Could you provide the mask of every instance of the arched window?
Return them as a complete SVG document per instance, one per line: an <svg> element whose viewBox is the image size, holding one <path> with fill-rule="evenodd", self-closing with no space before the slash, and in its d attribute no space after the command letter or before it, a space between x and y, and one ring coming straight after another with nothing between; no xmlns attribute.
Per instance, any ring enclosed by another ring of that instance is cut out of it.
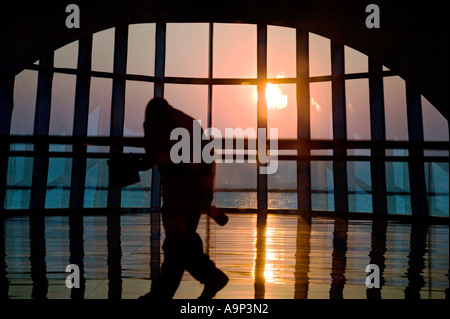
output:
<svg viewBox="0 0 450 319"><path fill-rule="evenodd" d="M414 214L416 209L427 208L432 216L448 217L449 206L448 153L439 146L431 150L410 150L411 145L400 142L449 141L448 122L430 103L396 74L361 52L318 35L293 28L232 23L144 23L108 29L71 43L47 55L16 76L10 135L82 137L143 137L142 121L146 104L153 96L163 96L175 107L200 120L203 128L216 127L223 132L225 128L277 128L280 142L278 171L273 175L258 176L257 163L218 163L216 182L215 205L226 208L265 209L277 211L313 210L319 213L330 211L360 213ZM8 209L85 207L94 208L113 206L147 208L159 206L158 197L158 174L150 171L142 173L141 182L123 189L118 203L111 204L106 161L113 147L98 144L80 150L88 155L85 163L76 156L81 151L68 140L49 145L49 159L37 158L33 152L39 148L35 143L11 143L4 208ZM266 104L263 108L258 101L258 92L266 92ZM142 153L140 148L125 146L120 151ZM298 146L300 141L306 141L306 149Z"/></svg>

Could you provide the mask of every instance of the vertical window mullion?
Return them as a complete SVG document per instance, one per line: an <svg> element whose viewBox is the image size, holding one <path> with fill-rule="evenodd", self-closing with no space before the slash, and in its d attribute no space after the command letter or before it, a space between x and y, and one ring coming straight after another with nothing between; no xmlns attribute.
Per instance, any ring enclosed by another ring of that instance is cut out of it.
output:
<svg viewBox="0 0 450 319"><path fill-rule="evenodd" d="M423 148L409 148L409 156L413 158L413 160L409 162L409 172L411 207L413 215L428 215L428 211L425 176L424 159ZM407 84L406 87L407 114L408 128L408 136L410 142L424 142L423 123L421 104L421 96L416 90Z"/></svg>
<svg viewBox="0 0 450 319"><path fill-rule="evenodd" d="M382 65L369 57L369 88L370 110L371 139L373 142L380 141L382 142L386 140L384 96L382 70ZM387 214L386 180L385 161L371 161L370 165L371 169L372 191L372 204L373 213L380 214ZM373 148L371 151L371 156L385 156L385 149L377 148Z"/></svg>
<svg viewBox="0 0 450 319"><path fill-rule="evenodd" d="M208 60L209 58L208 67L208 117L207 127L211 127L212 125L212 94L213 86L212 88L213 66L213 43L214 29L214 25L213 23L209 23L209 45Z"/></svg>
<svg viewBox="0 0 450 319"><path fill-rule="evenodd" d="M370 264L374 264L378 266L380 270L380 289L375 289L367 288L366 293L367 299L382 299L382 288L385 284L385 280L383 275L386 268L386 260L385 255L387 248L387 236L388 224L387 220L375 220L372 222L371 235L371 251L369 252L369 256Z"/></svg>
<svg viewBox="0 0 450 319"><path fill-rule="evenodd" d="M14 85L14 77L6 77L2 76L0 79L0 135L6 136L10 134L11 122L13 107Z"/></svg>
<svg viewBox="0 0 450 319"><path fill-rule="evenodd" d="M164 85L165 63L166 35L166 23L156 23L155 46L155 72L154 97L164 97ZM151 219L151 254L150 277L152 281L152 287L160 274L161 266L160 261L160 239L161 219L161 215L159 214L152 213L150 217ZM155 165L152 169L151 203L151 208L154 210L159 210L161 205L161 178L157 167Z"/></svg>
<svg viewBox="0 0 450 319"><path fill-rule="evenodd" d="M257 105L257 125L258 131L261 127L267 130L267 106L266 99L267 65L267 25L257 25L257 78L258 82L257 87L258 96ZM267 202L267 193L268 187L266 174L260 174L259 167L263 165L258 160L257 169L258 169L257 176L257 205L259 212L266 212L268 207ZM267 131L264 140L267 141Z"/></svg>
<svg viewBox="0 0 450 319"><path fill-rule="evenodd" d="M343 293L346 281L346 255L348 248L348 228L349 224L348 220L342 219L335 219L334 223L333 240L332 262L331 269L331 282L329 294L330 299L343 299Z"/></svg>
<svg viewBox="0 0 450 319"><path fill-rule="evenodd" d="M165 73L166 39L166 23L156 23L156 30L155 43L156 41L155 50L155 76L154 97L164 97L164 79Z"/></svg>
<svg viewBox="0 0 450 319"><path fill-rule="evenodd" d="M111 112L110 137L123 137L124 119L125 93L126 80L125 79L126 72L127 52L128 26L121 26L115 28L114 57L114 62L113 71L114 75L113 80L113 86ZM120 208L121 202L121 190L116 188L111 187L110 181L109 179L108 202L108 207L113 208ZM123 153L123 145L112 145L110 151L112 154Z"/></svg>
<svg viewBox="0 0 450 319"><path fill-rule="evenodd" d="M76 84L73 136L86 137L87 133L89 111L90 74L92 63L92 47L93 37L91 35L79 40L78 69ZM80 288L71 290L71 299L84 299L85 290L84 263L84 254L83 235L84 223L83 216L78 216L70 215L69 220L70 261L69 263L78 265L80 272ZM82 208L84 203L84 199L86 175L86 157L79 157L73 159L70 202L70 208ZM86 146L82 145L76 145L73 149L74 154L86 155Z"/></svg>
<svg viewBox="0 0 450 319"><path fill-rule="evenodd" d="M305 140L310 142L310 106L309 75L309 33L298 29L297 28L296 33L297 62L296 60L297 76L297 141ZM301 160L297 162L297 199L299 212L311 211L311 183L310 160ZM309 147L301 147L298 144L297 151L299 156L310 156L310 151Z"/></svg>
<svg viewBox="0 0 450 319"><path fill-rule="evenodd" d="M74 120L73 131L73 136L80 137L86 137L87 133L89 109L90 75L92 56L92 35L79 40L78 71L76 83ZM70 202L70 208L83 208L84 193L86 174L86 157L77 157L73 159L71 187ZM86 146L82 145L76 145L73 149L74 154L86 155Z"/></svg>
<svg viewBox="0 0 450 319"><path fill-rule="evenodd" d="M34 215L32 214L29 218L29 241L30 253L29 257L30 265L30 272L32 283L32 287L31 298L41 300L47 299L49 284L47 276L46 249L45 224L45 216L38 214Z"/></svg>
<svg viewBox="0 0 450 319"><path fill-rule="evenodd" d="M213 70L213 47L214 29L214 25L211 21L209 24L209 30L208 53L208 85L207 118L207 128L212 127L212 98L213 88L212 84ZM211 226L210 222L210 218L206 218L206 223L207 233L206 237L205 250L206 254L210 255L210 236L211 232L210 228Z"/></svg>
<svg viewBox="0 0 450 319"><path fill-rule="evenodd" d="M120 26L115 29L113 74L114 72L111 110L110 137L123 137L124 121L125 94L126 82L125 78L126 72L127 53L128 43L128 26ZM108 295L108 299L120 299L122 294L121 255L122 257L120 234L121 236L120 215L114 214L108 214L107 219L107 237L108 259L107 257L109 286ZM111 182L109 179L108 196L108 202L107 204L109 208L120 208L121 204L121 190L116 188L111 187ZM113 154L119 154L123 152L123 144L116 145L112 144L109 151Z"/></svg>
<svg viewBox="0 0 450 319"><path fill-rule="evenodd" d="M165 65L166 34L166 23L156 23L155 50L155 76L154 93L154 97L164 97L164 87ZM152 172L151 204L152 209L159 209L161 205L161 187L160 174L157 167L153 167Z"/></svg>
<svg viewBox="0 0 450 319"><path fill-rule="evenodd" d="M12 112L13 108L14 84L14 77L0 77L0 136L6 136L10 134ZM8 152L10 148L10 144L2 141L0 145L0 209L4 208L6 192L6 186L8 163Z"/></svg>
<svg viewBox="0 0 450 319"><path fill-rule="evenodd" d="M342 44L338 44L332 41L331 43L332 87L332 99L333 131L333 137L334 141L346 141L347 137L346 120L345 90L344 69L344 47ZM346 160L334 160L333 164L334 186L334 191L335 211L340 212L348 212L348 189ZM346 156L346 148L334 148L333 153L334 156Z"/></svg>
<svg viewBox="0 0 450 319"><path fill-rule="evenodd" d="M49 132L49 128L51 104L53 73L54 54L52 51L49 55L45 56L40 59L36 105L34 129L34 136L48 136ZM47 184L49 159L48 156L42 155L44 156L35 156L33 164L33 170L31 191L30 200L30 208L35 209L45 208L45 203ZM49 145L45 143L34 145L34 152L48 153Z"/></svg>
<svg viewBox="0 0 450 319"><path fill-rule="evenodd" d="M268 185L267 174L260 174L260 167L268 164L261 164L258 157L257 164L257 206L258 210L257 217L257 239L256 246L255 271L255 280L254 284L255 292L255 299L263 299L265 294L265 280L264 276L265 262L266 233L268 200ZM258 95L257 104L257 129L262 128L267 129L267 111L266 94L267 72L267 26L257 24L257 91ZM263 136L264 142L267 146L267 133ZM259 146L259 133L257 136L257 143ZM257 154L259 158L259 148Z"/></svg>

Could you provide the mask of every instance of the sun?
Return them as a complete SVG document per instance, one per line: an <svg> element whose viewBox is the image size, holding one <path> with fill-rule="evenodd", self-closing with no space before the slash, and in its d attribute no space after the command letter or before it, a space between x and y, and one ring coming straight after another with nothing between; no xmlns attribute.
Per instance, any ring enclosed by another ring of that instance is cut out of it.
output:
<svg viewBox="0 0 450 319"><path fill-rule="evenodd" d="M283 94L279 84L268 83L266 86L266 100L268 109L273 110L280 110L286 108L288 103L288 98L287 94ZM276 78L284 78L284 73L279 73ZM254 93L254 98L256 102L258 99L258 95L256 91Z"/></svg>
<svg viewBox="0 0 450 319"><path fill-rule="evenodd" d="M288 100L287 99L287 95L283 94L279 86L279 85L268 83L266 87L266 95L267 105L268 109L276 110L280 110L286 108Z"/></svg>

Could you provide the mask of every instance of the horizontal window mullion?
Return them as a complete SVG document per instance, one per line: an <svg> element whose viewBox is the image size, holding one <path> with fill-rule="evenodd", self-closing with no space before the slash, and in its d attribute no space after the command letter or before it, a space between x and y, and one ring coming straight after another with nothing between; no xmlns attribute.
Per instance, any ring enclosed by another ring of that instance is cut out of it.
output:
<svg viewBox="0 0 450 319"><path fill-rule="evenodd" d="M259 81L255 78L212 78L210 81L208 78L182 77L163 77L163 83L180 84L201 84L205 85L209 84L218 85L256 85ZM86 71L77 69L48 67L36 65L32 65L25 69L34 71L45 70L57 73L75 75L88 75L92 77L107 78L114 78L121 77L120 75L111 72L95 71ZM157 77L153 76L134 74L126 74L124 79L128 80L148 82L155 82ZM368 78L374 74L367 72L362 73L353 73L341 75L344 80ZM298 79L294 78L268 78L267 81L274 84L279 84L296 83ZM326 75L324 76L315 76L309 77L305 80L310 83L332 81L332 75ZM383 77L396 76L398 74L390 70L379 72Z"/></svg>
<svg viewBox="0 0 450 319"><path fill-rule="evenodd" d="M449 150L449 146L448 142L434 141L412 142L414 141L380 141L358 140L349 141L339 140L302 140L278 139L278 149L296 149L299 147L307 146L313 149L331 149L335 148L352 149L408 149L412 147L416 149L433 150ZM34 136L10 135L3 138L5 142L12 144L64 144L68 145L85 144L88 146L109 146L119 144L122 146L137 147L144 147L145 139L141 137L103 137L89 136L85 137L67 136ZM234 146L238 141L243 142L244 148L252 139L233 139ZM231 139L221 138L222 145L225 145L227 140ZM266 144L270 146L270 139L268 139Z"/></svg>

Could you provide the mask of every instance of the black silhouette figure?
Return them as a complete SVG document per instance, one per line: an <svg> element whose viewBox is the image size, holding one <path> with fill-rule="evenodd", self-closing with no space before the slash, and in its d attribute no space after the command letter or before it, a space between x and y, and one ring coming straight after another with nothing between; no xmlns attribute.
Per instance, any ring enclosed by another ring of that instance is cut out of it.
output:
<svg viewBox="0 0 450 319"><path fill-rule="evenodd" d="M196 230L202 211L207 213L222 225L227 222L227 218L224 214L218 215L210 208L213 197L214 164L200 163L194 163L192 158L193 152L190 152L191 159L189 163L174 163L170 157L171 147L179 141L170 139L171 132L176 128L185 128L190 134L190 146L192 151L192 143L194 124L202 132L199 124L191 117L169 105L165 99L159 98L153 98L148 104L146 109L144 126L145 136L145 156L141 161L139 170L146 170L156 165L160 171L163 201L162 218L166 236L163 246L164 254L164 261L161 268L161 273L153 284L150 292L140 299L169 299L173 297L186 269L197 280L204 284L204 289L199 299L210 299L227 284L228 278L225 273L218 269L208 255L204 254L202 241Z"/></svg>

